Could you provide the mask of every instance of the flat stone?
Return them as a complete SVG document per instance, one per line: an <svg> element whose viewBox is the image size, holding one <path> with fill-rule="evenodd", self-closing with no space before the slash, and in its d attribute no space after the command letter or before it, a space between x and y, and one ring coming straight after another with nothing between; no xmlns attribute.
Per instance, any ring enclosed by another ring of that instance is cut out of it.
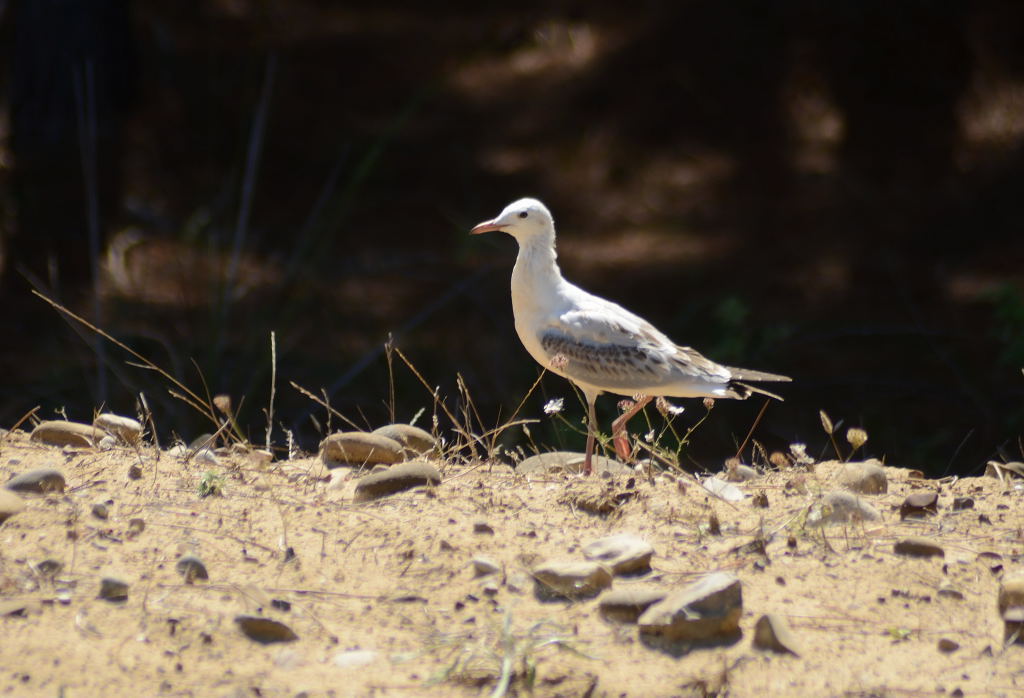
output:
<svg viewBox="0 0 1024 698"><path fill-rule="evenodd" d="M42 493L55 492L64 492L66 482L60 471L52 468L39 468L17 475L9 480L5 485L6 489L14 491Z"/></svg>
<svg viewBox="0 0 1024 698"><path fill-rule="evenodd" d="M481 577L497 573L500 569L500 565L495 561L486 557L477 557L472 559L471 563L473 567L475 577Z"/></svg>
<svg viewBox="0 0 1024 698"><path fill-rule="evenodd" d="M283 623L266 617L247 615L237 615L234 620L244 634L251 639L262 644L296 641L298 637L290 627Z"/></svg>
<svg viewBox="0 0 1024 698"><path fill-rule="evenodd" d="M116 437L122 442L130 445L139 443L141 439L143 428L141 423L134 419L110 413L101 413L94 420L92 425Z"/></svg>
<svg viewBox="0 0 1024 698"><path fill-rule="evenodd" d="M727 502L737 502L742 501L745 497L745 493L733 484L714 476L707 478L701 483L704 489L711 494Z"/></svg>
<svg viewBox="0 0 1024 698"><path fill-rule="evenodd" d="M760 617L755 626L753 646L760 649L769 650L781 653L787 653L799 656L800 652L795 638L787 622L783 616L776 614L765 614Z"/></svg>
<svg viewBox="0 0 1024 698"><path fill-rule="evenodd" d="M0 523L17 514L24 510L25 504L23 500L11 491L7 489L0 489Z"/></svg>
<svg viewBox="0 0 1024 698"><path fill-rule="evenodd" d="M963 592L954 586L947 580L943 580L937 591L937 595L940 597L958 600L962 600L965 598Z"/></svg>
<svg viewBox="0 0 1024 698"><path fill-rule="evenodd" d="M603 590L611 586L612 576L610 569L599 563L588 561L566 560L551 560L543 563L532 569L532 574L536 582L536 593L541 599L564 598L573 600L594 597Z"/></svg>
<svg viewBox="0 0 1024 698"><path fill-rule="evenodd" d="M397 442L412 456L416 456L433 451L436 445L436 439L428 432L416 426L405 424L391 424L376 429L370 433L391 439Z"/></svg>
<svg viewBox="0 0 1024 698"><path fill-rule="evenodd" d="M527 458L520 462L516 468L517 474L528 475L536 475L566 473L573 474L580 473L585 459L585 454L579 452L561 451L555 451L535 455ZM599 475L605 473L612 475L619 475L634 474L633 470L628 466L616 460L595 454L592 458L592 465L593 473Z"/></svg>
<svg viewBox="0 0 1024 698"><path fill-rule="evenodd" d="M129 587L128 583L115 577L108 577L101 578L100 588L98 598L113 602L122 602L127 600Z"/></svg>
<svg viewBox="0 0 1024 698"><path fill-rule="evenodd" d="M896 542L894 546L894 552L897 554L915 557L944 557L944 550L940 544L932 539L921 537L909 537Z"/></svg>
<svg viewBox="0 0 1024 698"><path fill-rule="evenodd" d="M632 586L624 588L612 590L602 595L599 600L599 611L602 617L610 621L620 623L636 623L638 619L650 606L663 600L669 592L664 589L649 587L639 587Z"/></svg>
<svg viewBox="0 0 1024 698"><path fill-rule="evenodd" d="M846 489L863 494L881 494L888 491L887 476L884 468L875 459L870 461L846 463L839 472L839 484Z"/></svg>
<svg viewBox="0 0 1024 698"><path fill-rule="evenodd" d="M924 518L937 514L938 492L914 492L906 497L900 507L900 516L901 520L909 518L916 519Z"/></svg>
<svg viewBox="0 0 1024 698"><path fill-rule="evenodd" d="M654 550L650 543L633 533L624 532L596 540L584 546L582 552L587 559L601 562L610 567L614 575L642 574L651 570L650 563Z"/></svg>
<svg viewBox="0 0 1024 698"><path fill-rule="evenodd" d="M102 432L91 425L63 420L50 420L39 423L31 432L30 439L35 442L57 446L68 446L84 448L92 448L102 435Z"/></svg>
<svg viewBox="0 0 1024 698"><path fill-rule="evenodd" d="M741 583L735 575L725 572L715 572L707 575L690 585L669 595L661 601L650 606L638 619L641 640L647 645L675 654L683 652L696 645L720 644L735 641L739 636L739 621L742 614L742 598Z"/></svg>
<svg viewBox="0 0 1024 698"><path fill-rule="evenodd" d="M369 474L360 479L356 485L354 499L358 501L368 501L414 488L420 486L428 485L435 486L440 484L441 478L439 471L431 464L424 461L409 461L392 467L384 471Z"/></svg>
<svg viewBox="0 0 1024 698"><path fill-rule="evenodd" d="M346 464L356 466L370 466L378 464L392 464L402 462L405 458L404 448L399 442L381 435L362 432L338 432L321 441L321 458L328 467Z"/></svg>
<svg viewBox="0 0 1024 698"><path fill-rule="evenodd" d="M812 505L807 517L807 523L811 526L819 526L854 523L879 520L881 516L875 508L852 493L843 491L833 491L828 493L818 502Z"/></svg>
<svg viewBox="0 0 1024 698"><path fill-rule="evenodd" d="M184 555L177 560L175 567L176 571L184 578L186 584L190 584L197 580L209 580L208 572L204 563L198 556L189 554L190 555Z"/></svg>

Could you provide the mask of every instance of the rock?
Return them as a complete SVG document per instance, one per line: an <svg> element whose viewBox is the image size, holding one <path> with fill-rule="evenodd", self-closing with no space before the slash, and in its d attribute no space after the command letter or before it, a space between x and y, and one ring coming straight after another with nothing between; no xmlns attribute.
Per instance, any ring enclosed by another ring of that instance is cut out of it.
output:
<svg viewBox="0 0 1024 698"><path fill-rule="evenodd" d="M334 655L331 660L332 664L339 668L356 668L368 665L374 661L379 657L379 653L372 650L350 650L340 652Z"/></svg>
<svg viewBox="0 0 1024 698"><path fill-rule="evenodd" d="M35 442L57 446L68 446L84 448L92 448L102 435L102 432L91 425L62 420L50 420L39 423L31 432L30 439Z"/></svg>
<svg viewBox="0 0 1024 698"><path fill-rule="evenodd" d="M973 498L965 496L960 497L954 497L952 504L952 509L955 511L959 511L974 508L975 502Z"/></svg>
<svg viewBox="0 0 1024 698"><path fill-rule="evenodd" d="M939 650L944 653L951 653L959 649L960 645L954 640L947 638L940 638L937 645Z"/></svg>
<svg viewBox="0 0 1024 698"><path fill-rule="evenodd" d="M756 469L750 466L741 464L734 464L726 468L728 469L721 474L721 478L729 482L744 482L756 479L761 476Z"/></svg>
<svg viewBox="0 0 1024 698"><path fill-rule="evenodd" d="M900 507L900 516L901 520L909 518L925 518L937 513L938 492L915 492L906 497Z"/></svg>
<svg viewBox="0 0 1024 698"><path fill-rule="evenodd" d="M536 582L536 593L541 599L564 598L573 600L593 597L612 584L612 572L605 566L595 562L570 560L554 560L543 563L532 570L532 574Z"/></svg>
<svg viewBox="0 0 1024 698"><path fill-rule="evenodd" d="M92 515L98 519L105 520L109 519L109 503L106 501L99 501L101 502L96 502L92 505L91 510Z"/></svg>
<svg viewBox="0 0 1024 698"><path fill-rule="evenodd" d="M538 454L527 458L520 462L516 468L516 473L523 475L537 475L563 473L580 473L586 455L578 452L560 451L551 452ZM634 474L633 470L619 461L602 456L596 455L592 457L592 466L594 474L629 475Z"/></svg>
<svg viewBox="0 0 1024 698"><path fill-rule="evenodd" d="M633 533L620 533L596 540L584 546L582 552L587 559L601 562L609 566L615 575L641 574L650 571L650 560L655 550L649 543Z"/></svg>
<svg viewBox="0 0 1024 698"><path fill-rule="evenodd" d="M129 520L128 531L128 536L131 538L135 538L145 530L145 520L139 517L134 517Z"/></svg>
<svg viewBox="0 0 1024 698"><path fill-rule="evenodd" d="M41 561L34 566L35 571L43 578L51 579L57 575L63 568L63 563L60 561L52 558L48 558Z"/></svg>
<svg viewBox="0 0 1024 698"><path fill-rule="evenodd" d="M473 523L473 532L477 534L483 534L494 535L495 532L493 528L488 522L484 521L478 521Z"/></svg>
<svg viewBox="0 0 1024 698"><path fill-rule="evenodd" d="M500 570L500 565L496 562L489 558L483 557L476 557L471 561L474 571L474 577L481 577L496 573Z"/></svg>
<svg viewBox="0 0 1024 698"><path fill-rule="evenodd" d="M120 579L108 576L101 579L100 589L98 598L113 602L122 602L127 600L129 587L128 583Z"/></svg>
<svg viewBox="0 0 1024 698"><path fill-rule="evenodd" d="M441 478L440 474L434 466L424 461L412 461L391 467L387 470L367 475L359 480L355 488L354 501L368 501L407 490L418 486L429 485L435 486L440 484Z"/></svg>
<svg viewBox="0 0 1024 698"><path fill-rule="evenodd" d="M183 555L176 563L175 568L178 573L183 576L186 584L191 584L196 580L208 580L209 576L205 565L199 557L194 555Z"/></svg>
<svg viewBox="0 0 1024 698"><path fill-rule="evenodd" d="M742 595L740 580L732 573L716 572L705 576L692 584L667 596L661 601L650 606L638 619L641 640L647 645L676 654L696 645L720 644L733 641L739 637L739 620L742 614Z"/></svg>
<svg viewBox="0 0 1024 698"><path fill-rule="evenodd" d="M296 641L298 637L291 628L283 623L266 617L247 615L237 615L234 620L244 634L251 639L262 644Z"/></svg>
<svg viewBox="0 0 1024 698"><path fill-rule="evenodd" d="M988 462L986 467L985 476L995 478L1000 480L1011 477L1024 477L1024 463L1020 462L1011 462L1001 463L993 460Z"/></svg>
<svg viewBox="0 0 1024 698"><path fill-rule="evenodd" d="M418 456L431 451L435 448L436 440L430 433L418 427L406 424L391 424L376 429L370 433L391 439L399 443L410 456Z"/></svg>
<svg viewBox="0 0 1024 698"><path fill-rule="evenodd" d="M94 419L93 426L98 428L116 437L124 443L130 445L139 443L141 439L143 428L141 423L134 419L110 413L102 413Z"/></svg>
<svg viewBox="0 0 1024 698"><path fill-rule="evenodd" d="M610 621L620 623L636 623L639 617L652 605L659 602L665 598L668 592L663 589L648 587L631 587L616 589L602 595L599 600L599 611L602 617Z"/></svg>
<svg viewBox="0 0 1024 698"><path fill-rule="evenodd" d="M702 484L705 490L715 496L728 502L738 502L743 500L745 496L743 492L734 485L716 477L712 476L705 479Z"/></svg>
<svg viewBox="0 0 1024 698"><path fill-rule="evenodd" d="M257 463L263 465L271 463L273 461L274 457L273 453L266 449L254 449L249 452L249 457Z"/></svg>
<svg viewBox="0 0 1024 698"><path fill-rule="evenodd" d="M23 511L25 507L24 501L13 492L7 489L0 489L0 525L9 518Z"/></svg>
<svg viewBox="0 0 1024 698"><path fill-rule="evenodd" d="M818 502L812 505L807 517L807 523L811 526L819 526L839 524L847 524L868 521L875 521L881 518L879 512L871 505L850 492L838 491L833 491L828 493Z"/></svg>
<svg viewBox="0 0 1024 698"><path fill-rule="evenodd" d="M24 492L46 493L51 492L63 492L65 488L65 478L58 470L51 468L39 468L16 476L9 480L5 486L8 490Z"/></svg>
<svg viewBox="0 0 1024 698"><path fill-rule="evenodd" d="M944 550L941 545L937 542L928 538L920 537L909 537L896 542L894 546L894 552L897 554L915 557L934 557L932 556L944 557Z"/></svg>
<svg viewBox="0 0 1024 698"><path fill-rule="evenodd" d="M846 463L840 471L838 479L841 486L852 491L864 494L881 494L887 492L887 477L884 469L875 459L870 461Z"/></svg>
<svg viewBox="0 0 1024 698"><path fill-rule="evenodd" d="M405 459L403 446L399 442L381 435L362 432L338 432L321 441L321 459L329 467L346 464L357 466L387 465L401 462Z"/></svg>
<svg viewBox="0 0 1024 698"><path fill-rule="evenodd" d="M964 594L959 589L955 587L947 580L943 580L937 591L937 596L947 598L958 600L964 600Z"/></svg>
<svg viewBox="0 0 1024 698"><path fill-rule="evenodd" d="M770 650L780 653L789 653L799 657L800 653L795 638L784 617L777 614L765 614L760 617L755 626L753 646L760 649Z"/></svg>
<svg viewBox="0 0 1024 698"><path fill-rule="evenodd" d="M1004 622L1004 642L1013 642L1024 645L1024 573L1018 573L1004 578L1000 586L998 597L998 606L999 612Z"/></svg>

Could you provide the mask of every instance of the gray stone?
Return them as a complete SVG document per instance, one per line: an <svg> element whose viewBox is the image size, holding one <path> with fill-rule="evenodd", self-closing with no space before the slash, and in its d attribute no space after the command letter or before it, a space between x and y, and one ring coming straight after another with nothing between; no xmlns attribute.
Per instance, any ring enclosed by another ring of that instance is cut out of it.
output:
<svg viewBox="0 0 1024 698"><path fill-rule="evenodd" d="M553 560L540 564L531 571L536 583L536 593L541 599L564 598L572 600L594 597L612 584L612 572L605 566L597 562L570 560Z"/></svg>
<svg viewBox="0 0 1024 698"><path fill-rule="evenodd" d="M390 468L384 471L369 474L359 480L356 486L354 500L359 501L368 501L407 490L418 486L431 485L435 486L441 483L441 475L434 466L424 461L410 461Z"/></svg>
<svg viewBox="0 0 1024 698"><path fill-rule="evenodd" d="M50 420L41 422L31 432L30 439L35 442L57 446L69 446L83 448L92 448L102 435L102 432L91 425L62 420Z"/></svg>
<svg viewBox="0 0 1024 698"><path fill-rule="evenodd" d="M900 518L903 520L908 518L919 519L928 517L937 513L938 492L915 492L906 497L900 507Z"/></svg>
<svg viewBox="0 0 1024 698"><path fill-rule="evenodd" d="M208 580L209 578L205 564L198 556L189 554L179 558L175 566L176 571L184 578L186 584L191 584L196 580Z"/></svg>
<svg viewBox="0 0 1024 698"><path fill-rule="evenodd" d="M372 434L383 436L400 443L409 455L416 456L430 452L436 447L436 440L430 433L418 427L406 424L390 424L374 430Z"/></svg>
<svg viewBox="0 0 1024 698"><path fill-rule="evenodd" d="M98 598L113 602L122 602L127 600L129 587L128 583L120 579L108 576L101 579L100 589Z"/></svg>
<svg viewBox="0 0 1024 698"><path fill-rule="evenodd" d="M609 566L614 575L641 574L650 571L650 562L655 549L645 540L633 533L624 532L596 540L584 546L582 552L587 559L601 562Z"/></svg>
<svg viewBox="0 0 1024 698"><path fill-rule="evenodd" d="M401 443L381 435L362 432L338 432L321 441L321 458L328 467L334 467L339 465L368 466L379 464L387 465L402 462L405 458L405 453Z"/></svg>
<svg viewBox="0 0 1024 698"><path fill-rule="evenodd" d="M876 460L846 463L839 472L839 484L849 490L863 494L881 494L887 492L888 484L885 470Z"/></svg>
<svg viewBox="0 0 1024 698"><path fill-rule="evenodd" d="M516 469L517 474L526 475L536 475L565 473L576 474L581 472L586 455L578 452L560 451L532 455L519 463ZM595 454L592 458L593 473L598 475L606 473L613 475L631 475L635 472L628 466L616 460Z"/></svg>
<svg viewBox="0 0 1024 698"><path fill-rule="evenodd" d="M838 491L828 492L819 502L811 506L807 518L807 524L811 526L821 526L839 524L848 524L869 521L875 521L881 518L879 512L871 505L850 492Z"/></svg>
<svg viewBox="0 0 1024 698"><path fill-rule="evenodd" d="M638 619L641 639L647 645L675 654L684 652L694 646L729 643L739 638L739 620L742 614L742 594L740 580L731 573L717 572L705 576L687 587L670 594L663 600L649 607Z"/></svg>
<svg viewBox="0 0 1024 698"><path fill-rule="evenodd" d="M780 653L789 653L796 656L800 655L798 645L788 624L783 616L776 614L765 614L760 617L755 626L753 646L760 649L770 650Z"/></svg>
<svg viewBox="0 0 1024 698"><path fill-rule="evenodd" d="M92 515L97 518L103 520L107 520L109 517L109 505L107 501L94 502L91 508Z"/></svg>
<svg viewBox="0 0 1024 698"><path fill-rule="evenodd" d="M7 489L0 489L0 523L17 514L24 510L25 504L23 500L11 491Z"/></svg>
<svg viewBox="0 0 1024 698"><path fill-rule="evenodd" d="M244 634L251 639L262 644L296 641L298 637L290 627L278 621L261 616L243 615L237 615L234 620Z"/></svg>
<svg viewBox="0 0 1024 698"><path fill-rule="evenodd" d="M599 600L599 613L607 620L620 623L636 623L638 619L650 606L663 600L668 592L664 589L649 587L631 587L620 589L615 589L602 595Z"/></svg>
<svg viewBox="0 0 1024 698"><path fill-rule="evenodd" d="M896 542L894 546L894 553L902 555L916 557L944 557L944 550L940 544L932 539L921 537L908 537Z"/></svg>
<svg viewBox="0 0 1024 698"><path fill-rule="evenodd" d="M500 565L496 562L489 558L483 557L476 557L471 561L474 571L474 576L479 577L485 576L497 573L500 569Z"/></svg>
<svg viewBox="0 0 1024 698"><path fill-rule="evenodd" d="M65 488L65 478L58 470L50 468L38 468L18 475L9 480L5 486L8 490L24 492L46 493L51 492L63 492Z"/></svg>
<svg viewBox="0 0 1024 698"><path fill-rule="evenodd" d="M94 419L93 425L114 436L125 444L131 445L139 443L141 439L143 428L141 423L134 419L110 413L102 413Z"/></svg>

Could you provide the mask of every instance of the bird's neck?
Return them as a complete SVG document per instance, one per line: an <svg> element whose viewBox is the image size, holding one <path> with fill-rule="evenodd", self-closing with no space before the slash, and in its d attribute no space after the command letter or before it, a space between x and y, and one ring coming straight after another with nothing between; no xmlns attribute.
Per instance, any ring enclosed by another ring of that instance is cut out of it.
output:
<svg viewBox="0 0 1024 698"><path fill-rule="evenodd" d="M551 297L557 294L560 286L563 282L560 270L556 262L557 254L555 249L553 236L538 235L520 243L518 255L512 274L511 287L514 307L518 310L529 311L529 306L534 305L533 299L540 297Z"/></svg>

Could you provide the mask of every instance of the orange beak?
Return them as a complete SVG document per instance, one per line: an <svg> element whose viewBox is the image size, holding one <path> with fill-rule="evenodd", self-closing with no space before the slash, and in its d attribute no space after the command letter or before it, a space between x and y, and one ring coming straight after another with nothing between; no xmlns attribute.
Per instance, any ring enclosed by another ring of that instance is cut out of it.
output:
<svg viewBox="0 0 1024 698"><path fill-rule="evenodd" d="M502 230L502 226L494 223L494 220L480 222L470 230L470 234L481 234L483 233Z"/></svg>

